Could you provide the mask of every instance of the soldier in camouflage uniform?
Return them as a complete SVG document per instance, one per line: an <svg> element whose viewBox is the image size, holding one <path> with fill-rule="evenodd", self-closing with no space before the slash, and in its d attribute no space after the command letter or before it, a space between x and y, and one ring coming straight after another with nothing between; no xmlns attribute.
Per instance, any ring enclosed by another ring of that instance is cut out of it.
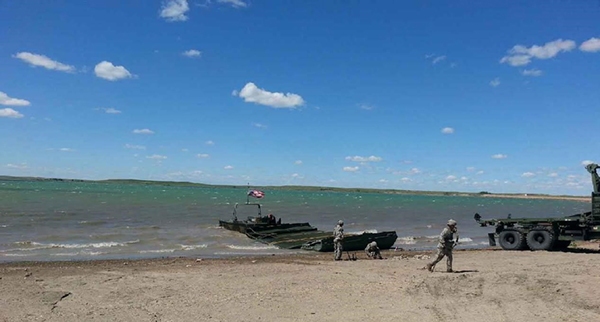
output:
<svg viewBox="0 0 600 322"><path fill-rule="evenodd" d="M337 225L334 229L333 233L334 241L334 260L342 260L343 245L344 231L343 226L344 224L342 220L339 220Z"/></svg>
<svg viewBox="0 0 600 322"><path fill-rule="evenodd" d="M432 272L436 264L443 259L445 255L447 259L447 272L453 272L452 265L453 256L452 255L452 251L456 243L453 239L453 235L457 232L456 224L457 225L455 220L450 219L447 224L447 227L444 228L439 237L439 242L437 251L437 255L434 261L433 261L426 266L427 269Z"/></svg>
<svg viewBox="0 0 600 322"><path fill-rule="evenodd" d="M368 257L372 259L383 259L380 253L380 250L375 240L374 242L369 243L365 249L365 251Z"/></svg>

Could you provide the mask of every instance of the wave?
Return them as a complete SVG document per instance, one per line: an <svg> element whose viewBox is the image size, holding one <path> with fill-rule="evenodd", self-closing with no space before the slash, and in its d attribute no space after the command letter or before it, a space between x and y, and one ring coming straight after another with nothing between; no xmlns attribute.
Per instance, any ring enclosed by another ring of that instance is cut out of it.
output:
<svg viewBox="0 0 600 322"><path fill-rule="evenodd" d="M415 244L418 242L426 242L430 243L433 242L438 242L439 238L440 237L436 235L434 236L411 236L399 237L396 242L398 244L410 245ZM459 243L468 243L473 242L473 239L469 237L463 237L458 239Z"/></svg>
<svg viewBox="0 0 600 322"><path fill-rule="evenodd" d="M87 221L83 220L85 221L78 221L78 224L84 225L88 225L92 226L108 224L107 223L106 221Z"/></svg>
<svg viewBox="0 0 600 322"><path fill-rule="evenodd" d="M34 256L38 254L33 253L35 254L2 254L2 256L9 257L23 257Z"/></svg>
<svg viewBox="0 0 600 322"><path fill-rule="evenodd" d="M345 233L349 234L353 234L358 235L366 233L377 233L379 232L375 229L366 229L368 230L358 231L349 231Z"/></svg>
<svg viewBox="0 0 600 322"><path fill-rule="evenodd" d="M135 241L117 242L103 242L97 243L75 244L60 244L48 243L48 244L29 241L21 242L17 242L13 244L20 245L30 245L34 247L22 250L40 249L59 248L71 249L86 248L102 248L119 247L123 247L132 244L139 243L139 240L133 240Z"/></svg>
<svg viewBox="0 0 600 322"><path fill-rule="evenodd" d="M411 245L416 244L416 241L414 237L410 236L406 237L399 237L396 242L396 243L406 245Z"/></svg>
<svg viewBox="0 0 600 322"><path fill-rule="evenodd" d="M158 250L142 250L138 252L142 254L149 253L172 253L178 250L179 249L160 249Z"/></svg>
<svg viewBox="0 0 600 322"><path fill-rule="evenodd" d="M201 248L206 248L209 246L206 244L201 244L197 245L180 245L182 250L186 251L191 250L193 250Z"/></svg>
<svg viewBox="0 0 600 322"><path fill-rule="evenodd" d="M51 254L51 256L75 256L79 255L79 252L74 252L76 253L59 253Z"/></svg>
<svg viewBox="0 0 600 322"><path fill-rule="evenodd" d="M261 250L278 249L277 247L268 245L264 246L247 246L231 245L227 245L228 248L239 250Z"/></svg>

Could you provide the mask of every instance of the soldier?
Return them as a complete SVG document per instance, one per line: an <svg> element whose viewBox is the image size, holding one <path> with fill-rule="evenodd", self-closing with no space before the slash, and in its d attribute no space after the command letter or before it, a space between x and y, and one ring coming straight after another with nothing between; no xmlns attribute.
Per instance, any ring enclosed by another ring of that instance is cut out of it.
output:
<svg viewBox="0 0 600 322"><path fill-rule="evenodd" d="M333 233L334 241L334 260L342 260L343 245L344 231L343 226L344 224L342 220L339 220L337 225L334 229Z"/></svg>
<svg viewBox="0 0 600 322"><path fill-rule="evenodd" d="M447 259L447 272L453 272L452 265L453 256L452 255L452 251L456 243L453 239L453 234L457 232L457 227L456 229L457 222L451 218L447 223L447 227L443 229L439 237L439 242L437 252L437 256L435 260L430 263L425 267L432 272L436 264L443 259L445 255Z"/></svg>
<svg viewBox="0 0 600 322"><path fill-rule="evenodd" d="M374 242L369 243L365 249L365 251L368 257L372 259L383 259L380 253L380 250L375 240Z"/></svg>

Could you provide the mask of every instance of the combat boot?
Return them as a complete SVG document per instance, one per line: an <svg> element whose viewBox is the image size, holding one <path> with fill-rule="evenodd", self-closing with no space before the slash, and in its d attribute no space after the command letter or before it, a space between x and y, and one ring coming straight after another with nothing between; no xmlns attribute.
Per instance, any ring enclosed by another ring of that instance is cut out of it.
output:
<svg viewBox="0 0 600 322"><path fill-rule="evenodd" d="M434 270L434 265L430 264L427 264L426 267L427 270L431 272L435 271Z"/></svg>

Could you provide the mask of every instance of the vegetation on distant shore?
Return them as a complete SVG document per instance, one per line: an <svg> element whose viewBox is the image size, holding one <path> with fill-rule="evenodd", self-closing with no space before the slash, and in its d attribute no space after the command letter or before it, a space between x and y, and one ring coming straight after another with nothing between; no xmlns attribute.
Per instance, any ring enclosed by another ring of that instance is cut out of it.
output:
<svg viewBox="0 0 600 322"><path fill-rule="evenodd" d="M256 189L275 190L303 191L312 192L342 192L392 194L419 195L439 196L492 197L517 198L546 199L561 199L584 200L585 196L552 195L544 194L512 193L492 193L487 191L475 192L435 191L406 190L394 189L356 188L323 187L319 186L302 186L287 185L283 186L251 186ZM218 185L188 182L182 181L154 181L148 180L126 179L90 180L53 178L29 177L0 176L0 181L19 181L38 182L42 181L55 182L78 182L97 183L120 184L155 185L185 187L220 188L247 189L247 185Z"/></svg>

